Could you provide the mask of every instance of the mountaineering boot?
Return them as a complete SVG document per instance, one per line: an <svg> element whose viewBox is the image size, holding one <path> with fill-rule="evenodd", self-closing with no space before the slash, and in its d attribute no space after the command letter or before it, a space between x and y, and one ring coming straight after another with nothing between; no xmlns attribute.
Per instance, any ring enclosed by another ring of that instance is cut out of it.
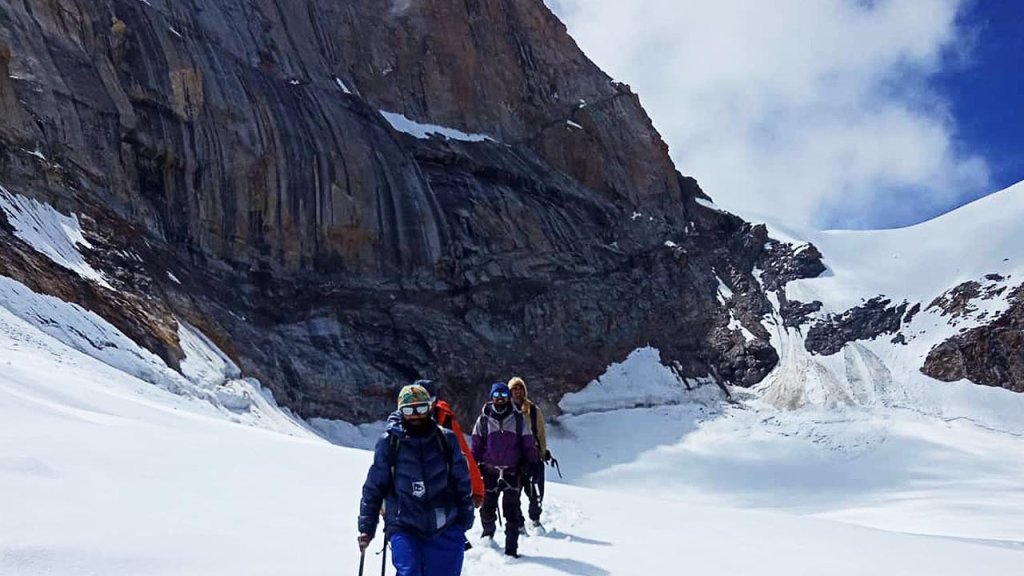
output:
<svg viewBox="0 0 1024 576"><path fill-rule="evenodd" d="M494 526L489 528L485 527L481 534L481 538L489 538L493 539L495 532Z"/></svg>

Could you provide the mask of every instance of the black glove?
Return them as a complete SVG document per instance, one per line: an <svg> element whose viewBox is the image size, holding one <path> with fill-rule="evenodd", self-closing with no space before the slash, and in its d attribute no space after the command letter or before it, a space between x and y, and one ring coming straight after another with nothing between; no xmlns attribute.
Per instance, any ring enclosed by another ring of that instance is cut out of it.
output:
<svg viewBox="0 0 1024 576"><path fill-rule="evenodd" d="M552 457L550 450L545 450L543 457L543 462L548 463L551 461Z"/></svg>

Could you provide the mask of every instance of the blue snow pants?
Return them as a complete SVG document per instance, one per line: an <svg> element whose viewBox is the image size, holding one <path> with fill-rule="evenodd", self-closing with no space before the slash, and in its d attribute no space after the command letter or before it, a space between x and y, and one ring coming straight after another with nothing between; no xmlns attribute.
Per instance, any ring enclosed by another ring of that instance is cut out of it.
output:
<svg viewBox="0 0 1024 576"><path fill-rule="evenodd" d="M460 576L463 567L465 535L458 527L452 526L432 538L426 538L401 530L394 532L390 537L393 564L397 571L397 576Z"/></svg>

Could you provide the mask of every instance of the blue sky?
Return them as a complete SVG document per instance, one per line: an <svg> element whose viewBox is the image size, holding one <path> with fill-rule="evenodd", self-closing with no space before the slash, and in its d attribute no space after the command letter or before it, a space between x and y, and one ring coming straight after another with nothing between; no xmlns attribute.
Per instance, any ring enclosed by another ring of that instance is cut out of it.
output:
<svg viewBox="0 0 1024 576"><path fill-rule="evenodd" d="M986 0L975 2L965 10L962 19L966 37L974 41L966 62L960 65L951 65L937 75L934 81L937 91L948 99L964 146L981 154L988 162L994 190L1024 180L1024 3L1018 1Z"/></svg>
<svg viewBox="0 0 1024 576"><path fill-rule="evenodd" d="M701 0L547 0L585 52L616 79L628 83L637 91L683 173L694 176L720 205L750 218L816 228L880 228L914 224L1024 179L1024 84L1019 68L1024 70L1024 2L985 0L723 0L711 3Z"/></svg>

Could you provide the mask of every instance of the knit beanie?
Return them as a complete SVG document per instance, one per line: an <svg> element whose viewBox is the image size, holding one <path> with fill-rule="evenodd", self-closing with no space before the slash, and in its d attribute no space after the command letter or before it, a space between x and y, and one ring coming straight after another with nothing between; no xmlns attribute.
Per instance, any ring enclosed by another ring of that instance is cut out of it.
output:
<svg viewBox="0 0 1024 576"><path fill-rule="evenodd" d="M510 391L508 386L502 382L498 382L491 385L490 396L493 397L495 393L502 392L506 395L510 395Z"/></svg>

